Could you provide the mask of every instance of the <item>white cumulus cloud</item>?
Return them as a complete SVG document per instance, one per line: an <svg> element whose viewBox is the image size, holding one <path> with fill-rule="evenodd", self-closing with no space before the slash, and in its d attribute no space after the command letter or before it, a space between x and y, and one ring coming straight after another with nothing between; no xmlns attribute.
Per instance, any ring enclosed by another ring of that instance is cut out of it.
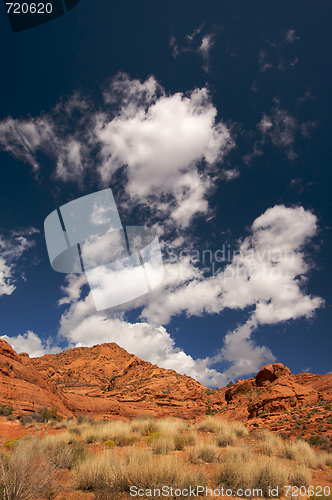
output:
<svg viewBox="0 0 332 500"><path fill-rule="evenodd" d="M42 356L46 354L55 354L61 352L62 349L58 347L50 347L50 339L45 342L42 342L38 335L31 331L27 331L26 333L22 335L20 334L14 337L10 337L6 335L1 336L1 338L9 343L17 353L26 352L28 353L30 357L38 357Z"/></svg>

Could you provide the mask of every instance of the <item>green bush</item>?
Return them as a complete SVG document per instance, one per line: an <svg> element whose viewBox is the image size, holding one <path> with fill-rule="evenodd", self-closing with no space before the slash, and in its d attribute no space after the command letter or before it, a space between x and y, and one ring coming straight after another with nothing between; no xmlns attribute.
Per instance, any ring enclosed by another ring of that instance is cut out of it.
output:
<svg viewBox="0 0 332 500"><path fill-rule="evenodd" d="M311 436L309 439L309 440L310 445L314 445L317 446L321 444L321 440L319 436Z"/></svg>
<svg viewBox="0 0 332 500"><path fill-rule="evenodd" d="M9 449L10 449L14 446L22 439L26 438L26 436L19 436L5 442L5 446Z"/></svg>
<svg viewBox="0 0 332 500"><path fill-rule="evenodd" d="M176 450L183 450L186 444L186 440L182 437L180 436L176 436L172 439L174 439L174 445Z"/></svg>
<svg viewBox="0 0 332 500"><path fill-rule="evenodd" d="M104 442L104 446L107 448L114 448L115 444L116 443L112 440L107 440Z"/></svg>
<svg viewBox="0 0 332 500"><path fill-rule="evenodd" d="M151 444L154 441L163 437L161 433L159 432L154 432L145 438L145 440L147 444Z"/></svg>
<svg viewBox="0 0 332 500"><path fill-rule="evenodd" d="M8 416L12 415L13 409L13 407L9 407L7 408L6 406L2 405L0 405L0 415L7 416Z"/></svg>
<svg viewBox="0 0 332 500"><path fill-rule="evenodd" d="M131 436L129 440L129 444L132 445L136 444L140 439L139 436L135 435L134 435L132 436Z"/></svg>
<svg viewBox="0 0 332 500"><path fill-rule="evenodd" d="M113 439L115 445L120 447L127 446L130 444L130 438L127 436L118 436Z"/></svg>

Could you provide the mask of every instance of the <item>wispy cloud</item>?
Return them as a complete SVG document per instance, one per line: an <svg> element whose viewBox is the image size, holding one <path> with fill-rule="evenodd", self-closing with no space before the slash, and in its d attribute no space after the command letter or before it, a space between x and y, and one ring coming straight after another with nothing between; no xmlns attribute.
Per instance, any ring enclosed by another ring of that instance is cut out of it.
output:
<svg viewBox="0 0 332 500"><path fill-rule="evenodd" d="M296 31L293 29L289 29L285 36L285 41L290 43L294 43L295 41L300 40L300 37L296 35Z"/></svg>
<svg viewBox="0 0 332 500"><path fill-rule="evenodd" d="M259 135L257 139L257 134L252 134L256 139L251 153L247 153L243 158L244 163L248 165L256 158L264 154L264 145L271 143L282 150L291 161L298 157L295 146L296 136L300 132L308 138L315 122L309 122L299 125L297 118L289 111L280 108L280 104L277 100L277 106L264 113L261 120L256 126Z"/></svg>
<svg viewBox="0 0 332 500"><path fill-rule="evenodd" d="M17 282L22 279L24 280L25 276L21 269L19 268L18 263L21 257L31 248L36 244L32 237L39 232L36 228L29 228L28 229L19 231L12 231L10 235L6 237L0 234L0 295L11 295L16 288Z"/></svg>
<svg viewBox="0 0 332 500"><path fill-rule="evenodd" d="M205 72L209 72L210 59L211 55L211 50L215 43L215 33L204 28L204 24L195 29L191 35L186 35L183 44L181 45L177 42L176 38L172 35L169 43L172 48L172 54L174 58L176 58L188 52L197 54L201 57L203 62L202 67Z"/></svg>

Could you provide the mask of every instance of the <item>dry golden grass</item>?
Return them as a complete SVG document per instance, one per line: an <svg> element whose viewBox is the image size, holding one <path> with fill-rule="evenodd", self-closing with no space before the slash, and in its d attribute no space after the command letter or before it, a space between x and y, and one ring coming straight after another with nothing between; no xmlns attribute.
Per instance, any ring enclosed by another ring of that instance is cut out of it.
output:
<svg viewBox="0 0 332 500"><path fill-rule="evenodd" d="M215 434L215 442L218 446L222 447L229 446L235 446L238 442L239 438L247 435L248 431L244 425L240 423L236 422L232 423L219 419L212 417L207 417L196 424L196 429L205 432L209 432Z"/></svg>
<svg viewBox="0 0 332 500"><path fill-rule="evenodd" d="M187 446L192 446L196 444L198 438L198 434L196 430L191 429L185 434L185 438Z"/></svg>
<svg viewBox="0 0 332 500"><path fill-rule="evenodd" d="M207 463L211 463L220 461L220 451L218 447L215 443L211 442L206 442L200 441L194 446L190 447L188 454L188 460L192 463L196 464L200 461Z"/></svg>
<svg viewBox="0 0 332 500"><path fill-rule="evenodd" d="M2 498L5 500L27 500L34 499L48 490L55 470L55 466L49 455L45 442L37 437L20 440L13 446L11 452L4 453L2 450L0 453L0 480L2 492Z"/></svg>
<svg viewBox="0 0 332 500"><path fill-rule="evenodd" d="M184 488L194 484L207 484L207 479L206 475L198 470L190 470L184 467L184 462L173 457L154 456L150 450L135 449L133 448L119 457L113 449L98 456L92 457L75 468L73 472L73 483L75 487L84 490L101 490L107 488L110 493L121 491L129 491L130 486L134 485L140 488L158 488L164 485L173 486L177 488Z"/></svg>
<svg viewBox="0 0 332 500"><path fill-rule="evenodd" d="M176 436L181 434L186 430L188 429L189 425L182 420L183 419L173 418L164 418L159 420L158 421L157 419L156 424L158 428L158 431L165 435L170 436Z"/></svg>
<svg viewBox="0 0 332 500"><path fill-rule="evenodd" d="M169 436L159 435L156 439L151 441L150 445L152 450L154 454L162 455L166 455L167 454L171 451L175 449L175 443L173 437Z"/></svg>
<svg viewBox="0 0 332 500"><path fill-rule="evenodd" d="M318 455L318 459L324 467L324 465L325 465L329 467L332 467L332 453L323 452L319 452Z"/></svg>
<svg viewBox="0 0 332 500"><path fill-rule="evenodd" d="M282 440L276 435L271 432L267 431L263 431L256 434L256 436L259 441L257 447L257 451L261 454L269 456L272 456L280 452L284 448L284 444Z"/></svg>
<svg viewBox="0 0 332 500"><path fill-rule="evenodd" d="M285 462L275 457L269 458L259 458L248 450L239 448L235 449L230 449L223 458L223 463L218 465L213 479L216 484L222 484L234 491L238 489L244 489L252 490L252 497L257 496L271 496L269 492L269 488L274 489L278 488L278 497L282 496L284 492L284 485L296 485L300 484L304 486L310 484L311 476L308 470L304 467L297 466L295 469L291 469ZM253 493L254 489L262 490L262 494Z"/></svg>
<svg viewBox="0 0 332 500"><path fill-rule="evenodd" d="M8 491L1 495L7 500L22 500L38 498L49 482L55 468L70 469L73 484L76 488L95 491L98 498L107 498L107 490L112 498L119 492L128 492L131 486L142 488L156 488L166 485L181 489L191 486L208 484L208 478L203 469L209 470L210 484L217 488L222 485L231 489L257 489L262 491L262 495L271 497L268 488L278 489L278 496L283 495L283 485L308 486L311 480L310 470L332 465L332 454L314 451L304 440L286 443L273 433L265 431L254 434L257 442L253 443L250 436L251 449L245 444L248 431L242 424L230 423L214 417L205 418L196 424L190 425L179 419L174 418L157 420L149 417L143 417L130 422L116 421L90 422L71 419L65 422L64 432L45 436L40 438L14 440L11 448L0 456L0 481ZM99 453L88 453L88 444L93 442L108 443ZM14 496L19 487L19 495L28 495L33 492L30 496ZM117 446L124 446L120 451Z"/></svg>
<svg viewBox="0 0 332 500"><path fill-rule="evenodd" d="M131 436L132 430L130 422L119 421L111 421L98 423L92 426L90 424L86 423L81 424L78 428L80 432L81 439L87 443L98 442L103 442L107 440L115 440L115 438L122 439L128 439L128 443Z"/></svg>
<svg viewBox="0 0 332 500"><path fill-rule="evenodd" d="M137 432L142 435L145 436L159 431L158 425L156 419L149 417L142 417L136 419L131 422L131 428L133 432Z"/></svg>
<svg viewBox="0 0 332 500"><path fill-rule="evenodd" d="M281 456L282 456L290 460L294 460L299 464L304 465L312 469L316 469L321 468L332 463L332 454L328 453L321 452L317 453L311 447L308 443L302 440L298 440L290 443L286 443L281 451Z"/></svg>

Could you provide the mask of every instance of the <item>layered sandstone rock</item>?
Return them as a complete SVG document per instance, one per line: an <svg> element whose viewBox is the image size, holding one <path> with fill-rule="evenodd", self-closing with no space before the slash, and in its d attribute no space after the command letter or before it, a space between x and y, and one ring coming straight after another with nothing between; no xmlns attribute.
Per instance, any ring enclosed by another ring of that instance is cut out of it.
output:
<svg viewBox="0 0 332 500"><path fill-rule="evenodd" d="M281 377L287 377L291 376L291 371L281 363L276 363L274 364L266 365L257 373L256 378L256 384L258 387L263 385L267 385L267 383L272 382Z"/></svg>
<svg viewBox="0 0 332 500"><path fill-rule="evenodd" d="M25 353L17 354L6 341L0 340L0 404L13 407L16 416L45 407L57 407L60 415L66 416L82 414L89 414L99 418L132 418L144 413L158 417L167 416L174 416L191 420L210 414L217 414L223 419L256 422L257 418L267 420L267 416L279 415L290 410L326 401L332 401L332 375L318 375L306 374L292 375L289 369L280 363L265 366L257 373L256 377L238 381L230 387L211 390L186 375L180 375L173 370L167 370L142 360L113 343L71 349L56 355L47 355L40 358L31 358Z"/></svg>
<svg viewBox="0 0 332 500"><path fill-rule="evenodd" d="M49 381L48 377L44 375L32 367L22 363L22 359L5 340L0 339L0 404L9 407L13 407L15 414L19 416L27 412L32 412L46 406L50 408L57 407L60 414L64 416L71 416L72 412L68 408L68 403L65 398Z"/></svg>

